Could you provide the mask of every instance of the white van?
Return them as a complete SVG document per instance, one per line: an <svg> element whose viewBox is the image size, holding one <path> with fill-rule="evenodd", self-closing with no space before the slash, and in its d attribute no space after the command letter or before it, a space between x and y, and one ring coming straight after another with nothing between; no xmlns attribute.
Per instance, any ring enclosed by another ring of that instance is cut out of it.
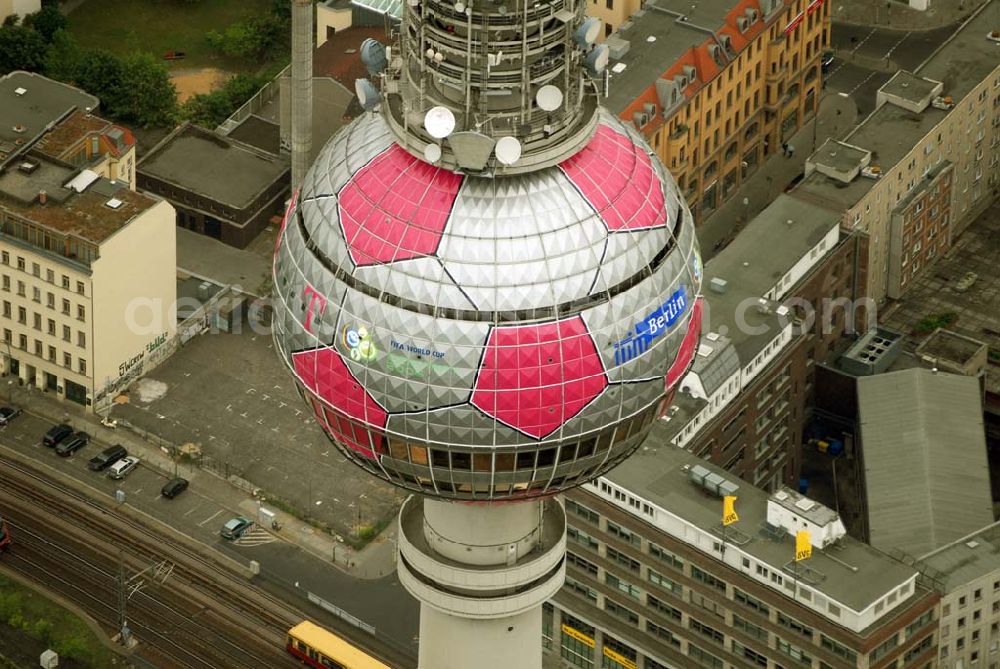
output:
<svg viewBox="0 0 1000 669"><path fill-rule="evenodd" d="M124 478L132 471L136 468L139 463L139 458L132 456L127 456L114 463L108 470L107 474L109 478L119 480Z"/></svg>

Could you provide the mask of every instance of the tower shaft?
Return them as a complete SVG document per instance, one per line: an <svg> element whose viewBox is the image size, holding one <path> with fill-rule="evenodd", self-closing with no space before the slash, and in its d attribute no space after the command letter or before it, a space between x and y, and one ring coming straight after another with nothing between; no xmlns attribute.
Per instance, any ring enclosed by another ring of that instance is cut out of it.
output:
<svg viewBox="0 0 1000 669"><path fill-rule="evenodd" d="M311 163L312 135L313 20L313 0L291 0L292 30L291 94L292 148L292 189L298 188Z"/></svg>
<svg viewBox="0 0 1000 669"><path fill-rule="evenodd" d="M403 505L400 516L398 576L406 589L421 602L419 669L510 669L540 669L542 661L541 640L541 604L557 592L564 582L566 522L562 505L555 499L491 505L454 503L412 496Z"/></svg>

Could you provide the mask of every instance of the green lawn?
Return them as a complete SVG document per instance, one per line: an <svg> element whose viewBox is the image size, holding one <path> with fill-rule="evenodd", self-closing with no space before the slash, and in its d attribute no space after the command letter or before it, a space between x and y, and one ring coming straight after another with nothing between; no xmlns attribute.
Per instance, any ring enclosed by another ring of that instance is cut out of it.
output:
<svg viewBox="0 0 1000 669"><path fill-rule="evenodd" d="M182 60L167 62L170 69L212 67L230 71L257 71L263 64L225 56L209 47L203 36L210 30L221 30L230 24L253 16L267 14L272 0L199 0L195 2L180 0L87 0L69 15L68 20L70 30L82 46L101 48L123 55L136 50L150 51L159 57L169 51L186 52L186 57Z"/></svg>
<svg viewBox="0 0 1000 669"><path fill-rule="evenodd" d="M11 637L29 637L57 651L61 656L77 662L66 662L66 666L84 666L96 669L106 669L120 663L117 656L100 643L88 626L80 619L30 588L0 574L0 654L12 659L5 651L12 653L18 649L13 646L6 648Z"/></svg>

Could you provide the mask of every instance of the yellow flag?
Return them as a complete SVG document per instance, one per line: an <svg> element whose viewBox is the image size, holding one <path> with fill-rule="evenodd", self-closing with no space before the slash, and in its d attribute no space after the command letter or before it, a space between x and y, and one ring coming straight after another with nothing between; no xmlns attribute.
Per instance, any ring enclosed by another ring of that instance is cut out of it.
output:
<svg viewBox="0 0 1000 669"><path fill-rule="evenodd" d="M803 530L796 533L796 548L795 561L799 561L811 558L812 549L810 533L807 531Z"/></svg>
<svg viewBox="0 0 1000 669"><path fill-rule="evenodd" d="M740 520L735 510L735 503L738 497L734 496L724 496L723 500L724 504L722 525L727 526Z"/></svg>

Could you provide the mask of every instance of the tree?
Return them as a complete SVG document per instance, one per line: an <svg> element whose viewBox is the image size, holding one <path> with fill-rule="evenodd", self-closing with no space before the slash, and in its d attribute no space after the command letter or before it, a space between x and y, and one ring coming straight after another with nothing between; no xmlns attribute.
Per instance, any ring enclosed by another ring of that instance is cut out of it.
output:
<svg viewBox="0 0 1000 669"><path fill-rule="evenodd" d="M0 75L16 70L37 71L41 70L44 61L46 50L46 45L40 34L31 28L20 25L0 26Z"/></svg>
<svg viewBox="0 0 1000 669"><path fill-rule="evenodd" d="M264 82L262 79L242 72L228 79L222 87L212 92L193 96L183 105L182 116L193 123L210 128L220 124L257 92Z"/></svg>
<svg viewBox="0 0 1000 669"><path fill-rule="evenodd" d="M240 22L231 24L221 33L213 30L206 33L206 39L210 46L221 51L226 55L252 59L260 58L282 38L283 24L280 19L271 15L260 17L256 17Z"/></svg>
<svg viewBox="0 0 1000 669"><path fill-rule="evenodd" d="M176 91L165 65L148 52L135 52L121 60L121 77L108 104L109 111L120 120L135 123L144 127L169 125L175 120L177 110Z"/></svg>
<svg viewBox="0 0 1000 669"><path fill-rule="evenodd" d="M46 75L51 78L66 82L76 82L78 78L78 73L84 57L83 51L72 35L66 30L62 29L56 32L47 51L43 68Z"/></svg>
<svg viewBox="0 0 1000 669"><path fill-rule="evenodd" d="M23 22L24 26L32 27L42 36L46 43L51 43L57 31L65 28L67 22L65 17L60 11L57 6L47 5L41 8L38 12L26 16Z"/></svg>
<svg viewBox="0 0 1000 669"><path fill-rule="evenodd" d="M104 107L109 110L113 109L117 101L118 91L123 74L122 60L108 51L97 49L85 50L80 57L71 80L79 87L98 98ZM72 68L71 62L66 68Z"/></svg>

